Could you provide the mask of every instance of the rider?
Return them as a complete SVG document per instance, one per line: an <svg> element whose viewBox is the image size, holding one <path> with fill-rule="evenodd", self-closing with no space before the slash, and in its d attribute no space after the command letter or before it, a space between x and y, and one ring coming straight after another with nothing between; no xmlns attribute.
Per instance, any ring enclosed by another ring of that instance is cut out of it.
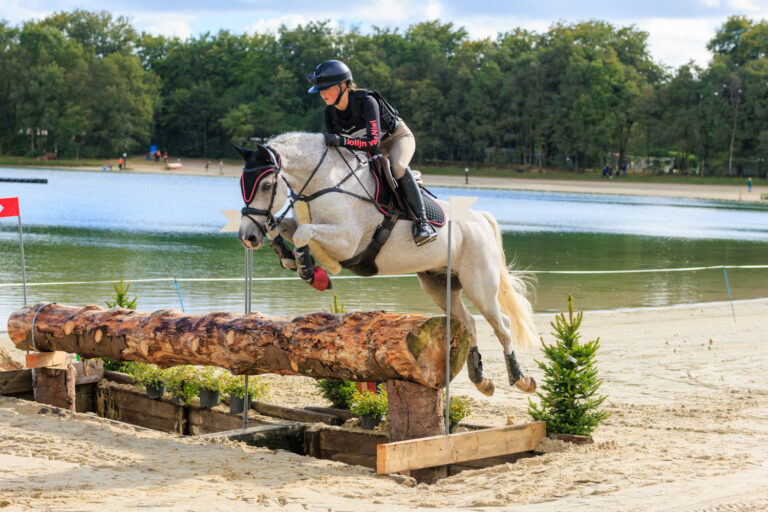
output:
<svg viewBox="0 0 768 512"><path fill-rule="evenodd" d="M415 150L415 140L413 134L395 109L373 91L357 88L353 81L351 72L347 65L338 60L328 60L318 65L308 79L312 85L308 93L319 93L326 104L325 115L326 145L365 151L370 155L378 153L389 157L392 172L415 219L412 228L413 239L418 247L432 241L438 236L435 230L427 219L421 191L408 166Z"/></svg>

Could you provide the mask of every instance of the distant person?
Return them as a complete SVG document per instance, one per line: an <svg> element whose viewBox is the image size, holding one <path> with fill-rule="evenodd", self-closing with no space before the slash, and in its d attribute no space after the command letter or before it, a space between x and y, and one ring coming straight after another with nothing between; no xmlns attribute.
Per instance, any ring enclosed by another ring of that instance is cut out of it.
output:
<svg viewBox="0 0 768 512"><path fill-rule="evenodd" d="M622 169L621 167L623 177L626 177L627 165L626 163L622 165Z"/></svg>
<svg viewBox="0 0 768 512"><path fill-rule="evenodd" d="M748 192L750 192L751 194L752 188L752 182L751 177L749 177L747 182L748 188Z"/></svg>
<svg viewBox="0 0 768 512"><path fill-rule="evenodd" d="M167 164L168 162L168 154L166 150L163 154L164 163Z"/></svg>
<svg viewBox="0 0 768 512"><path fill-rule="evenodd" d="M113 170L112 163L111 161L107 163L107 166L110 171L112 171Z"/></svg>
<svg viewBox="0 0 768 512"><path fill-rule="evenodd" d="M207 173L209 168L210 162L211 161L207 160L204 166L205 173Z"/></svg>
<svg viewBox="0 0 768 512"><path fill-rule="evenodd" d="M607 178L608 174L608 167L607 165L603 167L602 172L602 178Z"/></svg>
<svg viewBox="0 0 768 512"><path fill-rule="evenodd" d="M219 175L223 175L223 160L220 160L219 163Z"/></svg>
<svg viewBox="0 0 768 512"><path fill-rule="evenodd" d="M161 153L159 149L157 149L154 156L155 156L155 162L159 162L161 155Z"/></svg>
<svg viewBox="0 0 768 512"><path fill-rule="evenodd" d="M146 161L151 161L151 154L148 152L146 155Z"/></svg>
<svg viewBox="0 0 768 512"><path fill-rule="evenodd" d="M123 158L119 158L118 161L119 170L123 170L123 162L124 162Z"/></svg>

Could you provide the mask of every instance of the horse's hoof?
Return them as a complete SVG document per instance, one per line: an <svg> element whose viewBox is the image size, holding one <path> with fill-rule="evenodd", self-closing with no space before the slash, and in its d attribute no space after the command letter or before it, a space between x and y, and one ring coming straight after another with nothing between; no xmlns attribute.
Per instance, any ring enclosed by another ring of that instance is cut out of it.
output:
<svg viewBox="0 0 768 512"><path fill-rule="evenodd" d="M531 377L522 377L517 380L514 384L518 389L524 392L528 393L532 393L536 390L537 386L535 380Z"/></svg>
<svg viewBox="0 0 768 512"><path fill-rule="evenodd" d="M475 384L476 387L480 392L489 397L493 395L495 391L495 386L491 380L487 378L483 378L481 382Z"/></svg>

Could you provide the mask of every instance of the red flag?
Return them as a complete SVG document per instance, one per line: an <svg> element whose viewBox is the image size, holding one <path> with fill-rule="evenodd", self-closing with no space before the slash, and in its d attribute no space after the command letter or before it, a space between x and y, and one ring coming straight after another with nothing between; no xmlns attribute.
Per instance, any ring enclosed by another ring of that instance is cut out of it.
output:
<svg viewBox="0 0 768 512"><path fill-rule="evenodd" d="M13 197L11 198L0 198L0 217L8 217L19 216L19 208L18 197Z"/></svg>

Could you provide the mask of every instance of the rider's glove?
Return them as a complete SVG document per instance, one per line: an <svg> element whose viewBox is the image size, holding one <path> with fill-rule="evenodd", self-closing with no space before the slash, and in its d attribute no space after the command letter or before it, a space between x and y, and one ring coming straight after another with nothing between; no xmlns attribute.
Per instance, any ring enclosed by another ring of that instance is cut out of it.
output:
<svg viewBox="0 0 768 512"><path fill-rule="evenodd" d="M344 146L344 137L337 134L325 133L325 142L327 146Z"/></svg>

